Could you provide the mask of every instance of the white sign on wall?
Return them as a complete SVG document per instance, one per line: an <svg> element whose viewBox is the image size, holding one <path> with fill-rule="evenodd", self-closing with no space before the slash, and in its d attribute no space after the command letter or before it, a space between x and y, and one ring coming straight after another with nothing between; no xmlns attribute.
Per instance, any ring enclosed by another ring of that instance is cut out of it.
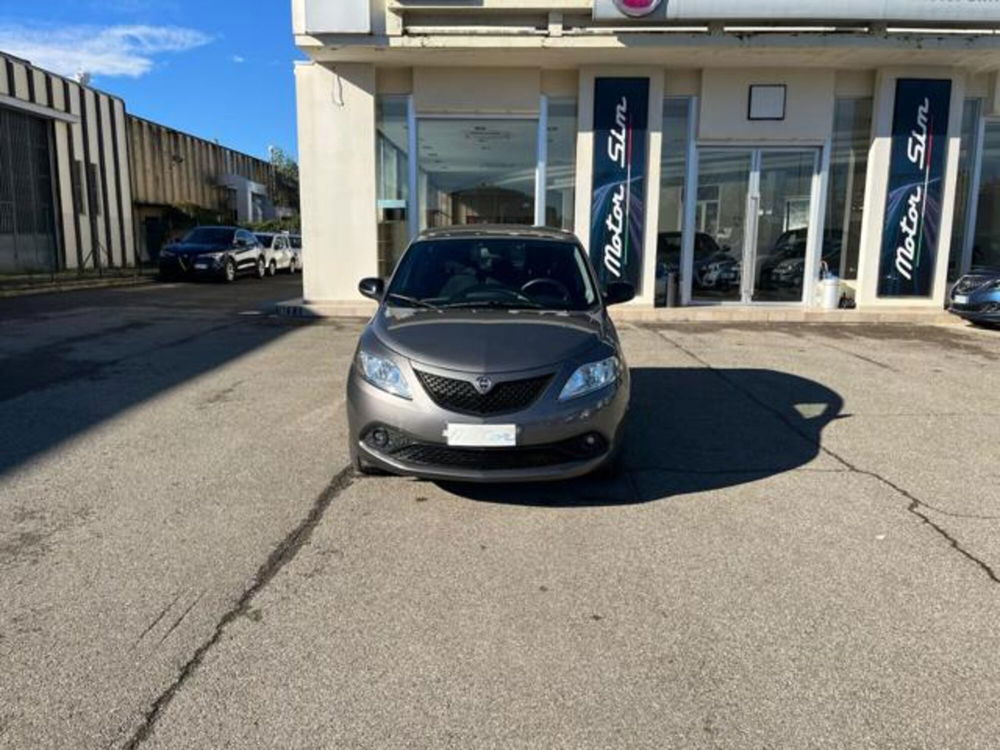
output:
<svg viewBox="0 0 1000 750"><path fill-rule="evenodd" d="M779 18L784 20L917 22L1000 23L1000 0L834 0L704 0L594 0L594 16L596 20L683 21L706 21L721 20L744 21L767 21Z"/></svg>
<svg viewBox="0 0 1000 750"><path fill-rule="evenodd" d="M371 34L371 0L304 0L305 6L304 10L305 30L307 34Z"/></svg>

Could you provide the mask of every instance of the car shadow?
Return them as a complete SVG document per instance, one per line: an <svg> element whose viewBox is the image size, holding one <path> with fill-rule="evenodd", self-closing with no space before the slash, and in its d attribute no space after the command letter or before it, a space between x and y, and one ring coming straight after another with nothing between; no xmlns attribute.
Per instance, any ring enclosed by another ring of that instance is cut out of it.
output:
<svg viewBox="0 0 1000 750"><path fill-rule="evenodd" d="M802 467L816 458L820 451L823 429L832 421L842 417L843 400L836 392L817 382L788 373L762 369L642 368L632 370L632 400L626 430L622 472L614 479L584 478L558 483L533 483L512 485L439 483L442 488L461 497L487 502L554 507L576 507L643 503L681 495L714 490L756 481Z"/></svg>

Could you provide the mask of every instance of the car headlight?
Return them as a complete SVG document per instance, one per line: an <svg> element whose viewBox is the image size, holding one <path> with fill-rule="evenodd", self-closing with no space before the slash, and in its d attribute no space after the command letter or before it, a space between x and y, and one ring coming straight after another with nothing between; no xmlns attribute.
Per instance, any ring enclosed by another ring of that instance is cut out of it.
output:
<svg viewBox="0 0 1000 750"><path fill-rule="evenodd" d="M412 398L409 386L399 367L390 360L372 355L359 349L357 360L358 369L362 377L368 382L376 387L389 393L407 399Z"/></svg>
<svg viewBox="0 0 1000 750"><path fill-rule="evenodd" d="M606 359L581 366L571 375L559 396L559 400L569 400L604 388L614 383L618 380L620 372L620 363L616 355Z"/></svg>
<svg viewBox="0 0 1000 750"><path fill-rule="evenodd" d="M996 279L989 282L985 285L985 289L991 291L996 290L1000 290L1000 279Z"/></svg>
<svg viewBox="0 0 1000 750"><path fill-rule="evenodd" d="M160 253L160 257L166 258L173 257L174 254L173 251L167 250L162 250Z"/></svg>
<svg viewBox="0 0 1000 750"><path fill-rule="evenodd" d="M220 265L222 262L225 254L221 252L214 253L207 253L202 256L205 259L211 261L215 265Z"/></svg>

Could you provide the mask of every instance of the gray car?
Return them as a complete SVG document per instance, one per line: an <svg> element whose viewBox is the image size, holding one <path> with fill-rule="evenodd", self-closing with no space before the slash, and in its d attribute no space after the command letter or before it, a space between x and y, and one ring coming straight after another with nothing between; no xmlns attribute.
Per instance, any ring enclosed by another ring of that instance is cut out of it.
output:
<svg viewBox="0 0 1000 750"><path fill-rule="evenodd" d="M555 230L508 227L459 227L424 231L407 250L388 284L377 278L363 279L358 290L381 304L361 336L348 381L347 398L351 455L359 472L383 471L440 480L473 481L529 481L562 479L615 469L629 397L629 374L607 306L632 299L634 287L622 282L609 283L603 294L585 252L573 235Z"/></svg>

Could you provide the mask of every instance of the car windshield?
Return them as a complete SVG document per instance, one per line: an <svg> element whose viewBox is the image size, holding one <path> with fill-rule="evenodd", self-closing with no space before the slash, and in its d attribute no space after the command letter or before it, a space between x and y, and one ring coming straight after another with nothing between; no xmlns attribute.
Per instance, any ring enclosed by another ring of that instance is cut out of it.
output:
<svg viewBox="0 0 1000 750"><path fill-rule="evenodd" d="M259 234L254 235L256 238L264 248L271 248L274 242L275 238L273 235Z"/></svg>
<svg viewBox="0 0 1000 750"><path fill-rule="evenodd" d="M464 238L421 241L411 246L402 259L387 293L388 302L423 307L486 307L585 310L593 306L598 298L582 252L575 243L548 240L495 238Z"/></svg>
<svg viewBox="0 0 1000 750"><path fill-rule="evenodd" d="M231 229L216 227L200 227L192 230L184 237L183 242L195 244L232 244L235 231Z"/></svg>

